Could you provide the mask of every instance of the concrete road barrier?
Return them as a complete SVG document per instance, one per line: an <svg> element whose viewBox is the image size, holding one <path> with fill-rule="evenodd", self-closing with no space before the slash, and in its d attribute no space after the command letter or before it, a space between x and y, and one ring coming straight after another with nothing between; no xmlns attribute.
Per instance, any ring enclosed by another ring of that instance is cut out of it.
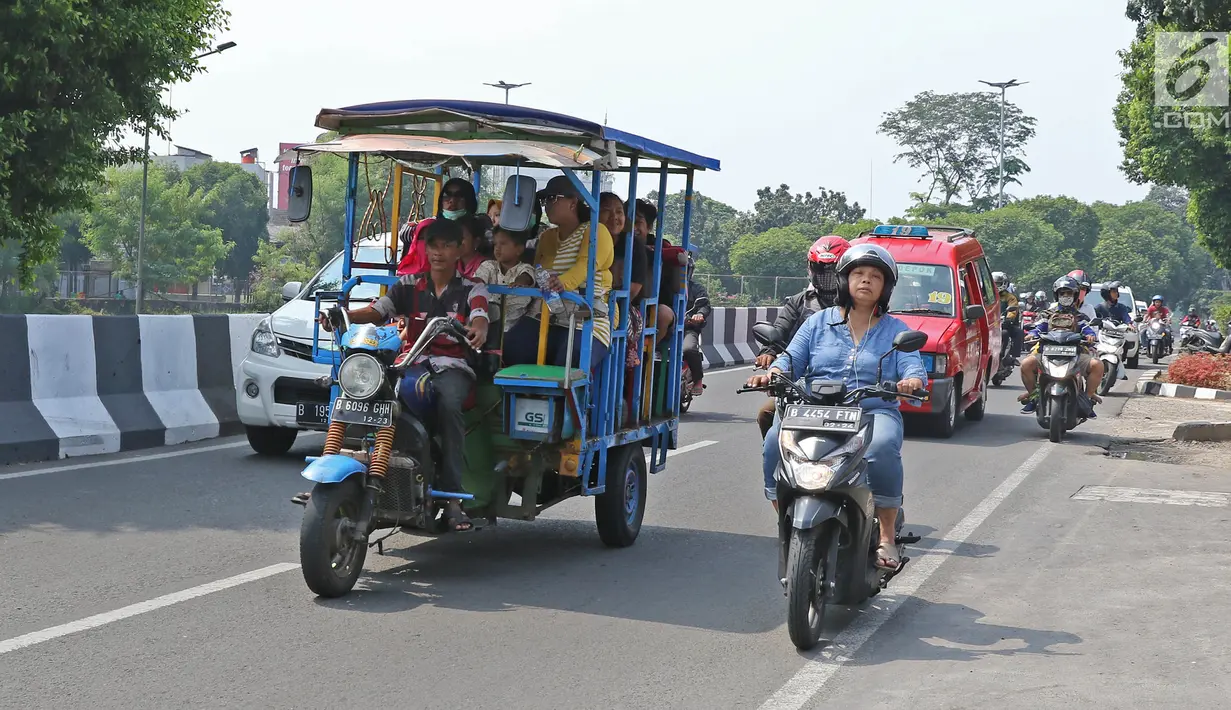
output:
<svg viewBox="0 0 1231 710"><path fill-rule="evenodd" d="M240 379L239 366L248 351L252 330L265 314L144 316L0 315L0 430L0 465L132 450L194 441L243 432L236 412L235 395ZM759 349L752 335L752 325L760 320L774 321L779 308L715 308L702 334L702 350L707 369L753 362Z"/></svg>

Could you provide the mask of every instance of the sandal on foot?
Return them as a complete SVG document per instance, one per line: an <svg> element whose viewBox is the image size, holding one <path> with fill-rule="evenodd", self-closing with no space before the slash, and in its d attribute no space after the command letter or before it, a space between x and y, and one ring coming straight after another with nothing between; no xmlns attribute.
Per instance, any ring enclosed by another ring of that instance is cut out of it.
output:
<svg viewBox="0 0 1231 710"><path fill-rule="evenodd" d="M444 518L449 532L472 532L475 528L474 523L459 506L455 508L451 507L446 507L444 514Z"/></svg>
<svg viewBox="0 0 1231 710"><path fill-rule="evenodd" d="M876 565L878 569L897 570L900 565L896 544L890 543L881 543L877 549L877 558Z"/></svg>
<svg viewBox="0 0 1231 710"><path fill-rule="evenodd" d="M310 498L311 492L301 492L291 497L291 502L298 505L302 505L306 506Z"/></svg>

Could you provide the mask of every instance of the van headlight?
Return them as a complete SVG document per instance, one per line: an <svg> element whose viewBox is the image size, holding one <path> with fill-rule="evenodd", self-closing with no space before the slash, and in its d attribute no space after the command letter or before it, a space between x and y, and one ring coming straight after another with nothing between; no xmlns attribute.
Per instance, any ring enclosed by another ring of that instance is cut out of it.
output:
<svg viewBox="0 0 1231 710"><path fill-rule="evenodd" d="M267 319L259 322L251 335L250 350L255 353L270 357L278 357L281 351L276 338L272 331L270 321Z"/></svg>
<svg viewBox="0 0 1231 710"><path fill-rule="evenodd" d="M351 399L361 400L369 398L378 392L384 380L384 367L381 362L371 355L363 354L354 354L348 356L339 368L338 383L344 394Z"/></svg>

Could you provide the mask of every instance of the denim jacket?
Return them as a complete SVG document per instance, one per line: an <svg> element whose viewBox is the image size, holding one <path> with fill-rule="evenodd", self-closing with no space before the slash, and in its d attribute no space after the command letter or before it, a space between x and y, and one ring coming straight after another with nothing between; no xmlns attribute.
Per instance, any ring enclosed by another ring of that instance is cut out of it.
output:
<svg viewBox="0 0 1231 710"><path fill-rule="evenodd" d="M892 349L895 335L910 329L902 321L890 315L884 315L865 335L859 346L855 346L849 327L844 323L840 308L835 306L819 311L808 318L795 334L785 352L772 364L795 379L806 375L810 379L840 380L846 383L848 390L876 384L878 363L883 355ZM927 386L927 372L918 353L893 352L883 363L882 380L898 381L917 377ZM899 400L866 399L861 403L864 409L899 409Z"/></svg>

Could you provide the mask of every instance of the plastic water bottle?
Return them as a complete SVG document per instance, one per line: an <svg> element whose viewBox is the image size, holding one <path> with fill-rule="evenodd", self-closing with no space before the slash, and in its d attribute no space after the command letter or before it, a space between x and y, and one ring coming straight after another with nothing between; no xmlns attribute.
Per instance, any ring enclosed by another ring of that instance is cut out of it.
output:
<svg viewBox="0 0 1231 710"><path fill-rule="evenodd" d="M548 286L550 277L553 273L541 266L536 266L535 276L537 284L549 309L552 314L561 314L564 310L565 306L562 297Z"/></svg>

